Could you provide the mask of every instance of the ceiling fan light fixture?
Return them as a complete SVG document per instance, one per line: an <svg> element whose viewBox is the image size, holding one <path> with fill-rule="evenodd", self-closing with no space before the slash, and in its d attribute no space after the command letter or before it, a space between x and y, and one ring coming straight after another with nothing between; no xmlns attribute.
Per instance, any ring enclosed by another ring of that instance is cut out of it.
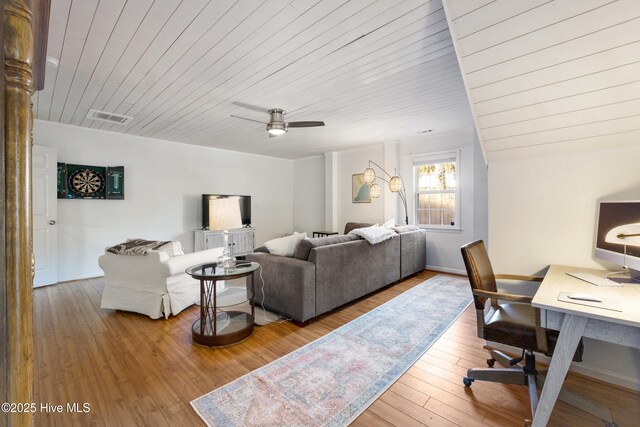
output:
<svg viewBox="0 0 640 427"><path fill-rule="evenodd" d="M286 129L283 123L270 123L266 125L266 130L267 130L269 134L276 136L282 135L282 134L286 133Z"/></svg>
<svg viewBox="0 0 640 427"><path fill-rule="evenodd" d="M270 116L270 120L266 127L266 129L270 135L277 136L284 134L287 130L286 125L284 121L284 117L285 111L281 109L275 108L268 111Z"/></svg>
<svg viewBox="0 0 640 427"><path fill-rule="evenodd" d="M322 121L301 121L285 122L285 110L278 108L275 108L268 110L269 118L269 122L267 123L261 121L234 115L229 115L232 117L253 122L266 124L266 129L270 137L282 135L288 132L289 128L304 128L324 126L326 124Z"/></svg>

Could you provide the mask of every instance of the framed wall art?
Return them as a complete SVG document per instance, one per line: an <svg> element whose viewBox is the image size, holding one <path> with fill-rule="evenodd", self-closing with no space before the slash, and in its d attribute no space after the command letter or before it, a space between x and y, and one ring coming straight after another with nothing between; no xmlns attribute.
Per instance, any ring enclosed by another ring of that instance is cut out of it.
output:
<svg viewBox="0 0 640 427"><path fill-rule="evenodd" d="M352 203L371 203L371 197L368 184L364 180L364 174L360 173L361 174L352 174Z"/></svg>

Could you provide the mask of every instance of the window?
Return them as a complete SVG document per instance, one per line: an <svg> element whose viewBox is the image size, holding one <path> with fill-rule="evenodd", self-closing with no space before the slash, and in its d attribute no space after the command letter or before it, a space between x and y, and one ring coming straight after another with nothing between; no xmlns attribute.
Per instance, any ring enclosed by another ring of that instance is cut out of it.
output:
<svg viewBox="0 0 640 427"><path fill-rule="evenodd" d="M414 158L415 200L415 212L416 224L421 227L437 229L460 229L459 223L458 164L458 151L453 152L439 153L433 155Z"/></svg>

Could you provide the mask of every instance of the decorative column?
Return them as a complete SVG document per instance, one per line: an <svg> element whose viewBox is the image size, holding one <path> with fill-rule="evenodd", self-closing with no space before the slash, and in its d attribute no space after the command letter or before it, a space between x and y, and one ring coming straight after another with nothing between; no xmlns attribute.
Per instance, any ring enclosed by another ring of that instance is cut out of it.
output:
<svg viewBox="0 0 640 427"><path fill-rule="evenodd" d="M337 170L337 152L329 152L324 153L325 165L325 228L329 231L339 231L337 214L338 210L338 193Z"/></svg>
<svg viewBox="0 0 640 427"><path fill-rule="evenodd" d="M31 193L31 129L32 125L31 94L33 90L32 70L34 45L33 36L33 0L4 0L4 74L5 80L4 103L4 168L5 260L6 320L7 345L6 356L8 377L7 386L8 402L19 403L33 402L33 352L34 344L32 318L33 268ZM7 423L12 426L33 426L33 413L11 413Z"/></svg>

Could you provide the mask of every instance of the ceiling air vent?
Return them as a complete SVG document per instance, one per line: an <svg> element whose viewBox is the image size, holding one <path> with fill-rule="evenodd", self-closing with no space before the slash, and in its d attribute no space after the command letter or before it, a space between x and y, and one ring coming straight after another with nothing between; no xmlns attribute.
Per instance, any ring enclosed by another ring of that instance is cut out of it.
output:
<svg viewBox="0 0 640 427"><path fill-rule="evenodd" d="M133 117L121 115L113 113L96 110L90 109L86 117L86 118L96 120L104 121L117 124L122 124L122 125L127 123L133 119Z"/></svg>

